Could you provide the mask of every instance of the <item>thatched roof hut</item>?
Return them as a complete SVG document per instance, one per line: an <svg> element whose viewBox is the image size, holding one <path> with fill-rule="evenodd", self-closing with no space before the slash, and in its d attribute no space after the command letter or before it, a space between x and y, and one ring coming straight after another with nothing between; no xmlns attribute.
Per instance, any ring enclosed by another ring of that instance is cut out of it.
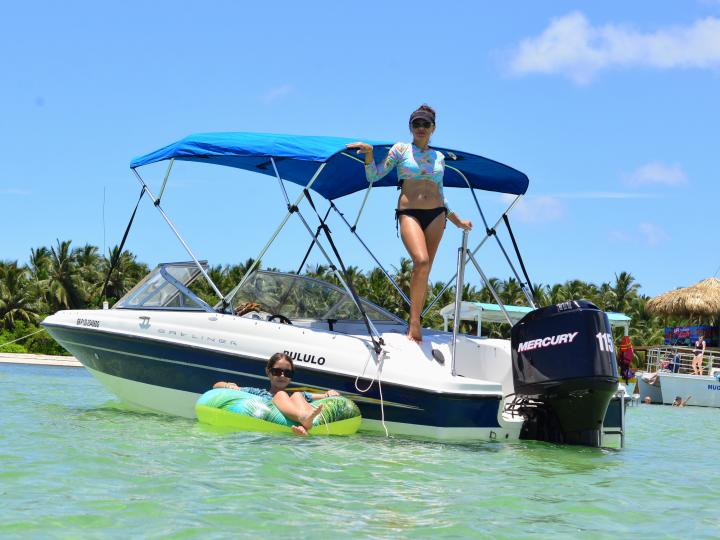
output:
<svg viewBox="0 0 720 540"><path fill-rule="evenodd" d="M672 316L685 317L697 319L702 318L715 318L720 316L720 279L708 278L694 285L667 292L653 298L647 303L646 308L649 312L663 316Z"/></svg>

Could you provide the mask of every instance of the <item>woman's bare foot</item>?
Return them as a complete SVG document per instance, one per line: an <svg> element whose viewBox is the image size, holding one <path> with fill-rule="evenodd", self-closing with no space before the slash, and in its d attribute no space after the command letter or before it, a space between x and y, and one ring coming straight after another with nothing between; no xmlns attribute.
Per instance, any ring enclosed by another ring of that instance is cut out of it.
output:
<svg viewBox="0 0 720 540"><path fill-rule="evenodd" d="M318 416L321 412L324 406L321 404L303 417L299 418L299 421L302 427L309 431L312 427L313 419Z"/></svg>
<svg viewBox="0 0 720 540"><path fill-rule="evenodd" d="M417 342L422 342L422 328L419 321L413 322L412 320L409 325L407 337L412 341Z"/></svg>
<svg viewBox="0 0 720 540"><path fill-rule="evenodd" d="M291 426L292 431L295 435L302 436L309 436L308 432L305 427L304 428L301 424L300 426Z"/></svg>

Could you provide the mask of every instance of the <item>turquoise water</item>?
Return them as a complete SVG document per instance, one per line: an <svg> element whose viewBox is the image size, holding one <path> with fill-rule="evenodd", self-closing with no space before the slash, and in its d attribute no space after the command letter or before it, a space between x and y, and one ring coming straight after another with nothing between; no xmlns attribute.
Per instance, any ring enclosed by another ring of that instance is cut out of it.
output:
<svg viewBox="0 0 720 540"><path fill-rule="evenodd" d="M311 438L243 433L218 434L190 420L136 412L125 408L82 368L0 365L0 537L113 538L333 537L410 538L446 537L571 538L581 535L591 538L717 538L720 534L720 487L716 458L720 440L720 410L645 405L628 409L629 434L625 451L556 446L534 442L456 445L364 435L345 438Z"/></svg>

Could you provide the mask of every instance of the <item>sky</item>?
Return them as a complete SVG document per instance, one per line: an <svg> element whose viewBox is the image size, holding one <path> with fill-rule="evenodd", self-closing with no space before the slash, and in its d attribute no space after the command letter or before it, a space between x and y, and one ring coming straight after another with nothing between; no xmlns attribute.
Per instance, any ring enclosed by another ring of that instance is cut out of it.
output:
<svg viewBox="0 0 720 540"><path fill-rule="evenodd" d="M527 194L509 215L532 282L551 284L576 279L597 283L612 282L620 271L630 272L649 297L717 274L720 124L720 0L568 2L312 2L157 1L149 2L30 1L4 3L0 47L0 202L4 226L0 239L0 259L27 263L31 249L65 240L107 249L119 243L140 191L129 167L130 160L197 132L244 131L408 141L408 115L423 102L437 110L437 128L431 144L476 153L517 168L531 178ZM161 204L196 255L212 264L234 264L258 255L285 214L284 202L276 181L230 168L175 163ZM398 194L393 189L373 190L357 231L387 269L392 270L406 254L396 234L393 213ZM143 201L125 247L147 264L188 259L186 252L148 200ZM265 265L296 271L310 239L294 216L263 259ZM454 272L461 232L449 223L430 279L446 281ZM337 219L328 222L347 263L369 270L375 263ZM483 238L480 216L467 190L446 189L446 197L460 216L474 222L469 244L472 248ZM477 259L487 275L504 279L513 276L495 243L485 243ZM498 193L481 193L478 201L492 224L510 202ZM155 193L163 181L165 164L139 170ZM345 214L354 218L363 197L357 194L337 201ZM478 286L481 278L471 268L465 279ZM309 262L324 263L321 252L314 250ZM510 248L505 231L499 237Z"/></svg>

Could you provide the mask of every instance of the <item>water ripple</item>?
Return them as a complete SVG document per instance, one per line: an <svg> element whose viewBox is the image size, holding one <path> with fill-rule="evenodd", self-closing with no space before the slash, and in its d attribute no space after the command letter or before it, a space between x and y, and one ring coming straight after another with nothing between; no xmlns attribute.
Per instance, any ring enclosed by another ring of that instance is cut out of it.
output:
<svg viewBox="0 0 720 540"><path fill-rule="evenodd" d="M715 508L720 499L713 455L720 441L718 430L707 428L717 424L720 410L643 406L629 410L627 449L620 451L567 447L534 442L453 444L365 435L342 438L302 438L252 433L219 433L189 420L138 412L120 404L82 369L0 365L0 425L3 435L0 439L0 537L223 538L231 535L282 538L311 534L339 538L424 538L429 537L574 538L581 534L600 539L631 535L635 538L720 537Z"/></svg>

